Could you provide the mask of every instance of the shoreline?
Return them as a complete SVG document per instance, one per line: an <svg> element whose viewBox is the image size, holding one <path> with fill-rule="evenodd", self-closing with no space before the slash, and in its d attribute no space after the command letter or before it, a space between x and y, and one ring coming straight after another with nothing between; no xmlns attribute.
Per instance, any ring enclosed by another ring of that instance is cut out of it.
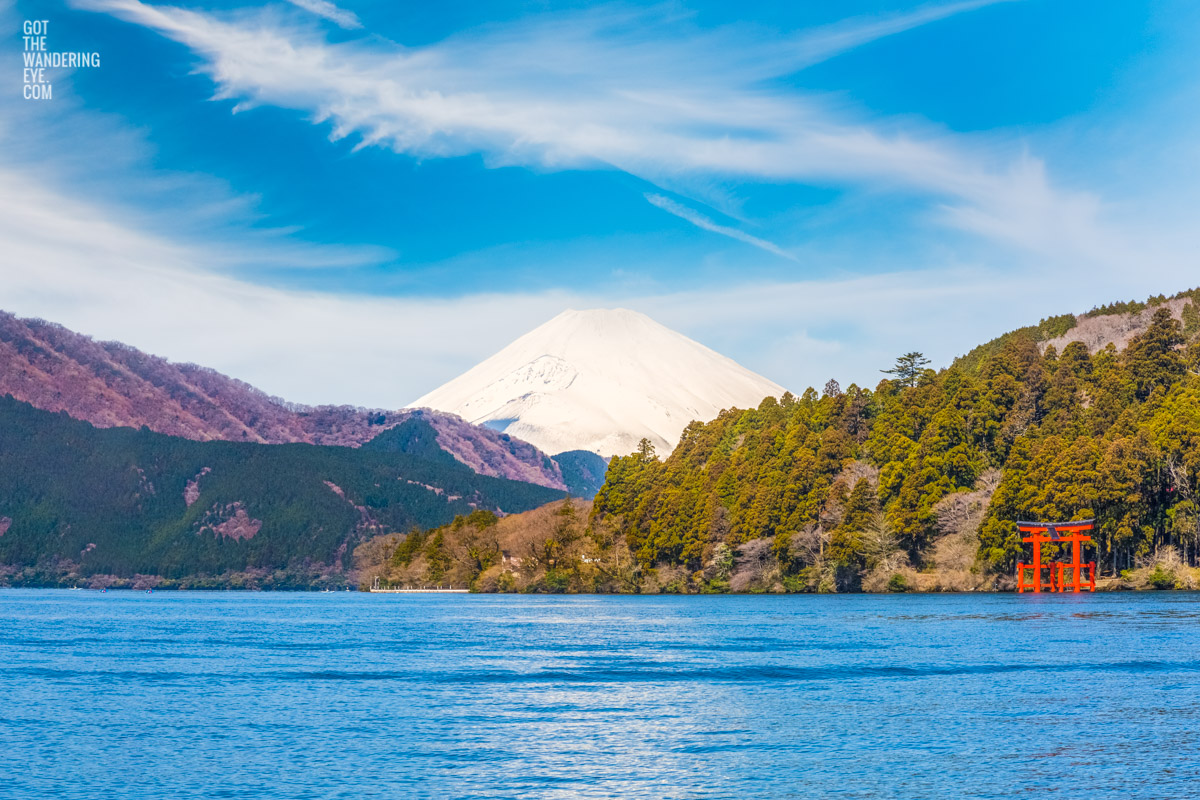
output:
<svg viewBox="0 0 1200 800"><path fill-rule="evenodd" d="M924 596L1011 595L1052 596L1131 593L1131 594L1200 592L1197 588L1140 588L1121 584L1108 578L1109 585L1101 587L1098 583L1096 592L1018 592L1014 590L995 589L940 591L868 592L773 592L768 591L746 592L564 592L480 592L467 589L381 589L343 588L337 589L311 588L271 588L240 586L164 586L144 587L122 586L93 587L52 584L26 584L22 585L0 584L0 590L73 591L96 593L120 592L145 594L186 592L199 593L235 592L261 594L270 593L287 594L426 595L514 596L571 597L738 597L761 596L889 596L916 595Z"/></svg>

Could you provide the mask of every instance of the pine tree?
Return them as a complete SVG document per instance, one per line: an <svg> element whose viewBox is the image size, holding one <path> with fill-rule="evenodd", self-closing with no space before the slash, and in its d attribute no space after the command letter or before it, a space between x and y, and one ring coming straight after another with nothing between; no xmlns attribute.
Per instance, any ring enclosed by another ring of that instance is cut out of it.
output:
<svg viewBox="0 0 1200 800"><path fill-rule="evenodd" d="M1132 341L1123 354L1123 360L1132 376L1137 398L1145 400L1156 387L1169 386L1186 372L1183 355L1179 351L1185 343L1181 324L1174 319L1168 309L1160 308L1155 312L1149 329Z"/></svg>
<svg viewBox="0 0 1200 800"><path fill-rule="evenodd" d="M888 370L880 370L885 374L895 375L897 380L903 385L911 387L915 386L924 369L930 362L922 353L914 351L898 357L893 368Z"/></svg>

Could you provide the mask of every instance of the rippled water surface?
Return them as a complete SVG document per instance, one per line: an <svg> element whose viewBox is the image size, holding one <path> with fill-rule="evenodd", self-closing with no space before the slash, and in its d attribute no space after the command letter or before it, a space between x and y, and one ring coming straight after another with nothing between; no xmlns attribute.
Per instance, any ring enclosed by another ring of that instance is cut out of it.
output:
<svg viewBox="0 0 1200 800"><path fill-rule="evenodd" d="M530 597L327 594L165 593L0 590L0 796L18 798L439 798L444 797L831 798L1200 797L1200 598L1192 594L1045 596Z"/></svg>

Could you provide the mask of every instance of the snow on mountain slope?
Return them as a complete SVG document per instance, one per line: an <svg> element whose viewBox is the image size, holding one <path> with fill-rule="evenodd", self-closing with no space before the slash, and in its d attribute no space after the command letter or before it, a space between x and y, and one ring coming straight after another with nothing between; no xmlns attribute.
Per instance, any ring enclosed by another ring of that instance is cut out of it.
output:
<svg viewBox="0 0 1200 800"><path fill-rule="evenodd" d="M709 421L723 409L756 407L764 397L782 395L784 388L636 311L618 310L567 310L456 378L410 405L454 413L473 423L486 425L529 442L548 453L587 449L605 457L633 452L641 438L648 438L663 455L673 449L686 425L693 420Z"/></svg>

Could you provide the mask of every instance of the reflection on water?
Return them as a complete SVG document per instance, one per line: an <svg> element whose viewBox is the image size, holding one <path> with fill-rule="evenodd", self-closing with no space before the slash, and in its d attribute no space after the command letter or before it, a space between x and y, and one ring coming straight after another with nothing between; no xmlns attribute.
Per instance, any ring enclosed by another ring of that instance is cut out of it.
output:
<svg viewBox="0 0 1200 800"><path fill-rule="evenodd" d="M537 597L1 591L0 601L0 797L208 798L672 797L1001 798L1054 792L1063 797L1192 797L1200 779L1200 598L1191 594L1044 596Z"/></svg>

